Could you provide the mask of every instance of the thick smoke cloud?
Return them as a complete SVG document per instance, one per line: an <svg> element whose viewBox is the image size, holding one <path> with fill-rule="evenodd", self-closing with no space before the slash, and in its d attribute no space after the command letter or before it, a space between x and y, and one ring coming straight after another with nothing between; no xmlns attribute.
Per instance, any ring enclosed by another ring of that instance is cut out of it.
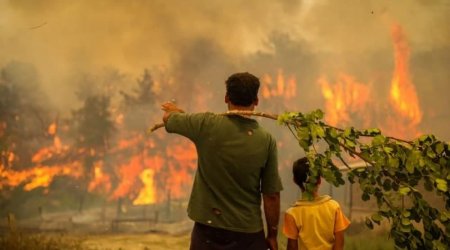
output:
<svg viewBox="0 0 450 250"><path fill-rule="evenodd" d="M147 68L162 65L170 69L176 79L185 82L187 88L192 84L205 81L212 84L222 84L225 77L233 71L250 70L257 74L270 73L282 68L287 73L296 74L300 89L299 103L294 103L292 108L320 106L323 101L316 83L318 76L326 75L332 78L339 72L346 72L356 76L361 82L372 82L379 86L380 91L386 91L393 69L393 57L390 27L392 23L399 23L404 29L411 47L411 70L425 114L424 127L440 130L448 123L449 112L444 109L450 105L445 93L449 93L450 35L450 5L447 0L435 1L418 0L412 1L373 0L360 2L356 0L334 1L329 0L239 1L161 1L134 0L130 1L75 1L47 0L37 1L15 0L1 0L0 5L0 68L15 60L35 65L44 89L52 101L60 107L71 107L76 100L74 78L79 73L97 74L106 68L116 69L132 82ZM448 132L438 132L449 138Z"/></svg>

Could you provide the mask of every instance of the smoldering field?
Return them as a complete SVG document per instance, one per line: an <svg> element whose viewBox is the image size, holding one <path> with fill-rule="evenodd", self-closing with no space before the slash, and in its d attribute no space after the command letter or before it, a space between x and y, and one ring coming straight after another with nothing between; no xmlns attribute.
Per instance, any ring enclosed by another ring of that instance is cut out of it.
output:
<svg viewBox="0 0 450 250"><path fill-rule="evenodd" d="M445 1L319 1L259 1L255 3L236 1L188 1L46 1L2 0L0 4L0 144L0 212L4 228L8 230L7 215L13 214L18 227L73 231L111 232L114 219L132 220L144 219L145 226L128 221L119 222L118 231L146 232L185 220L185 204L189 194L196 163L194 147L188 141L160 130L148 136L144 130L161 121L160 103L173 99L186 111L224 112L224 80L233 72L248 71L260 77L262 83L258 110L271 113L290 111L307 112L320 107L326 114L326 121L338 126L379 127L390 135L410 139L420 134L434 134L444 140L449 140L450 46L450 5ZM299 193L291 183L290 163L303 154L289 131L268 120L259 119L279 140L280 168L284 184L282 209L286 208ZM403 79L399 85L400 102L391 97L396 75Z"/></svg>

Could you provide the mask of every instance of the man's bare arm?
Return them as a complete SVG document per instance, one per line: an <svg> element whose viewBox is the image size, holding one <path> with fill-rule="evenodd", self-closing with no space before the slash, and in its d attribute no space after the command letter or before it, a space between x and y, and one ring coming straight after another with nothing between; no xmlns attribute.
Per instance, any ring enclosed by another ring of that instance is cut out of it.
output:
<svg viewBox="0 0 450 250"><path fill-rule="evenodd" d="M264 206L263 204L264 209L267 226L267 235L266 240L269 245L271 250L277 250L278 248L277 240L278 228L280 209L280 192L270 194L263 194L263 200Z"/></svg>

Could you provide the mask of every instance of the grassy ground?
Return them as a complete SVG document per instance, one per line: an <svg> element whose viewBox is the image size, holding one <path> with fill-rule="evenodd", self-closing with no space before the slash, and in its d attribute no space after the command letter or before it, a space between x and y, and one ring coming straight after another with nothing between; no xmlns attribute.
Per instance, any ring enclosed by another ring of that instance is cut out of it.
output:
<svg viewBox="0 0 450 250"><path fill-rule="evenodd" d="M165 250L169 249L174 250L183 250L188 249L189 245L190 235L186 234L178 236L165 235L161 234L114 234L92 235L77 235L55 234L8 234L0 236L0 249L17 250L57 250L61 249L74 250ZM387 250L394 249L392 240L389 240L386 233L380 232L373 232L368 230L354 234L346 235L345 246L345 250L356 250L360 249L369 250ZM286 249L286 238L280 234L279 239L279 249Z"/></svg>

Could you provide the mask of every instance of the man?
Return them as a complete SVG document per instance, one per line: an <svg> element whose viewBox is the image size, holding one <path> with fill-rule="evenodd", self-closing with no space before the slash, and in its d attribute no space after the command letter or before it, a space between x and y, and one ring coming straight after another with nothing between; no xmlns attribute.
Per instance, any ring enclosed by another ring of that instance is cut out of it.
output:
<svg viewBox="0 0 450 250"><path fill-rule="evenodd" d="M283 189L278 172L276 140L260 126L257 121L248 116L238 115L220 115L209 113L186 114L174 104L169 102L162 105L164 112L163 120L167 132L180 134L190 139L196 145L198 157L198 166L188 207L188 216L195 222L191 237L190 250L211 250L215 249L254 250L278 249L277 238L280 204L279 192ZM237 73L230 76L226 82L226 89L225 102L228 106L228 110L247 111L253 111L258 102L259 79L249 73ZM261 195L263 200L267 229L267 238L264 234L261 207Z"/></svg>

